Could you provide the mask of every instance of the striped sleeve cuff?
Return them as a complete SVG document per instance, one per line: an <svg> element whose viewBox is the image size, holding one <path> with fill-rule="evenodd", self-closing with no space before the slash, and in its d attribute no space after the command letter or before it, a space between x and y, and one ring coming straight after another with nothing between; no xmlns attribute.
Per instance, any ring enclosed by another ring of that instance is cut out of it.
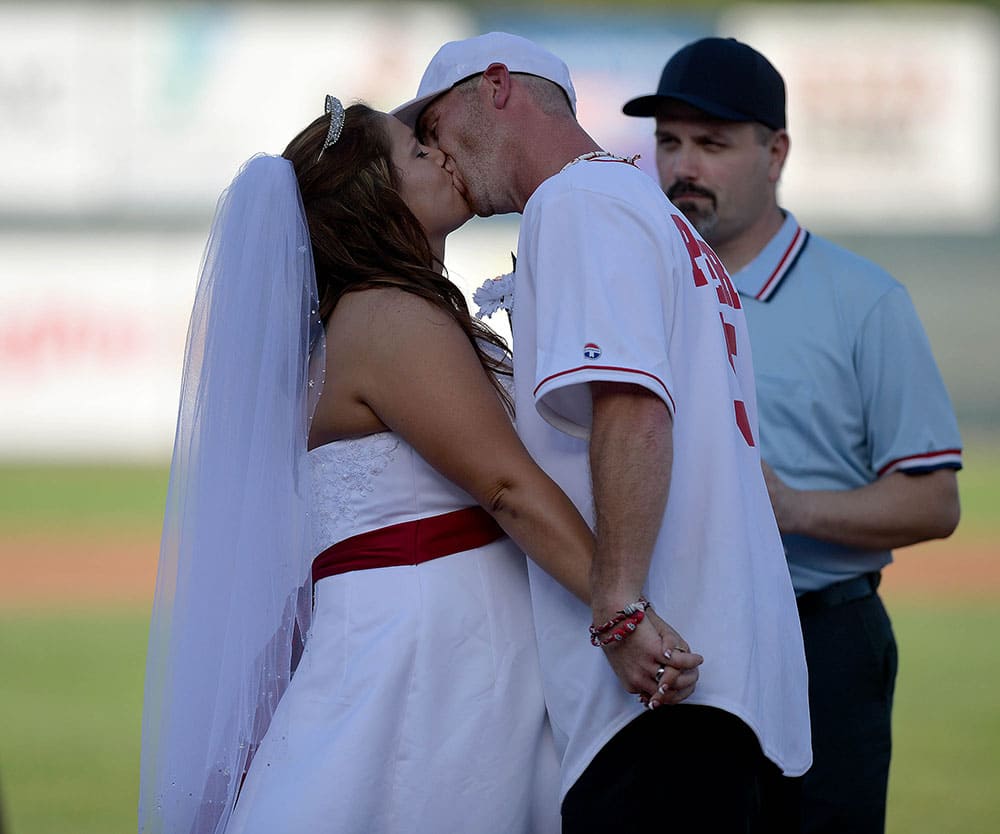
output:
<svg viewBox="0 0 1000 834"><path fill-rule="evenodd" d="M541 380L534 389L533 393L537 401L555 388L584 381L608 381L632 383L653 391L668 405L671 413L675 413L675 403L670 391L664 381L658 376L645 370L623 367L603 365L583 365L552 374Z"/></svg>
<svg viewBox="0 0 1000 834"><path fill-rule="evenodd" d="M881 477L896 471L912 473L926 472L944 468L959 470L962 468L962 452L960 448L950 449L930 452L898 458L888 463L879 470L877 476Z"/></svg>

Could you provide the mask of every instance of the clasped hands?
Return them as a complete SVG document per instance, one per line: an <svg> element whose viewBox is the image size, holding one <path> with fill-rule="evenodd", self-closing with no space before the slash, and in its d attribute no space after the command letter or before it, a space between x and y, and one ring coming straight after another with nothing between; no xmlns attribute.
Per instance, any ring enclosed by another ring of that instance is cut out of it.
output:
<svg viewBox="0 0 1000 834"><path fill-rule="evenodd" d="M607 660L627 691L634 694L650 709L663 705L680 703L693 693L699 677L698 669L704 657L691 651L687 641L650 608L633 633L620 642L613 642L603 647Z"/></svg>

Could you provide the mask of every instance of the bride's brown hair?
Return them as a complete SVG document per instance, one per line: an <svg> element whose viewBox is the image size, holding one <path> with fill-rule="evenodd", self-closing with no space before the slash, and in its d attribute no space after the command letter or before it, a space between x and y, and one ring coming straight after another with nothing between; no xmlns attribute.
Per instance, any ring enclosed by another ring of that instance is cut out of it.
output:
<svg viewBox="0 0 1000 834"><path fill-rule="evenodd" d="M464 331L506 406L512 408L510 399L495 375L510 375L509 351L503 340L488 327L471 316L463 293L442 273L443 265L435 259L423 228L399 194L400 176L392 162L390 140L384 115L360 103L346 108L343 130L336 143L319 154L330 124L330 116L319 117L290 142L283 154L294 167L309 228L314 259L321 318L325 322L345 293L379 287L394 287L422 297L448 313ZM484 342L498 349L495 356L483 349Z"/></svg>

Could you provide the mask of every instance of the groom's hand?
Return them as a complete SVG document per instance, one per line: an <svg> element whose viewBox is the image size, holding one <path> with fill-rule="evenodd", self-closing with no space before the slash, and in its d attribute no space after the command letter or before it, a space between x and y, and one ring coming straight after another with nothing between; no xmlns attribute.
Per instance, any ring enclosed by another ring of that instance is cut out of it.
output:
<svg viewBox="0 0 1000 834"><path fill-rule="evenodd" d="M647 609L642 623L624 641L611 643L603 647L606 657L627 692L638 695L642 702L654 708L661 705L679 703L691 695L699 677L698 668L703 661L703 657L690 651L688 644L672 627L656 615L651 609Z"/></svg>

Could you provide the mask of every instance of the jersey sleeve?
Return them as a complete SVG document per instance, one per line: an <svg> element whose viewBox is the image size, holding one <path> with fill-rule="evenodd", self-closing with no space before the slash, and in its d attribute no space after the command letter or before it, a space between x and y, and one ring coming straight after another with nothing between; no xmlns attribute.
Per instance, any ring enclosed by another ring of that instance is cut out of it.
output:
<svg viewBox="0 0 1000 834"><path fill-rule="evenodd" d="M590 381L628 382L650 390L674 412L668 345L673 307L671 270L665 262L670 253L654 224L662 218L644 216L626 201L600 193L578 190L561 193L548 201L537 220L533 271L535 276L537 352L533 395L538 413L555 428L578 437L588 437L592 419Z"/></svg>
<svg viewBox="0 0 1000 834"><path fill-rule="evenodd" d="M882 296L863 322L856 344L854 357L867 417L867 436L873 470L878 477L897 471L916 473L942 468L960 469L962 465L960 435L951 403L922 324L904 287L896 286Z"/></svg>

